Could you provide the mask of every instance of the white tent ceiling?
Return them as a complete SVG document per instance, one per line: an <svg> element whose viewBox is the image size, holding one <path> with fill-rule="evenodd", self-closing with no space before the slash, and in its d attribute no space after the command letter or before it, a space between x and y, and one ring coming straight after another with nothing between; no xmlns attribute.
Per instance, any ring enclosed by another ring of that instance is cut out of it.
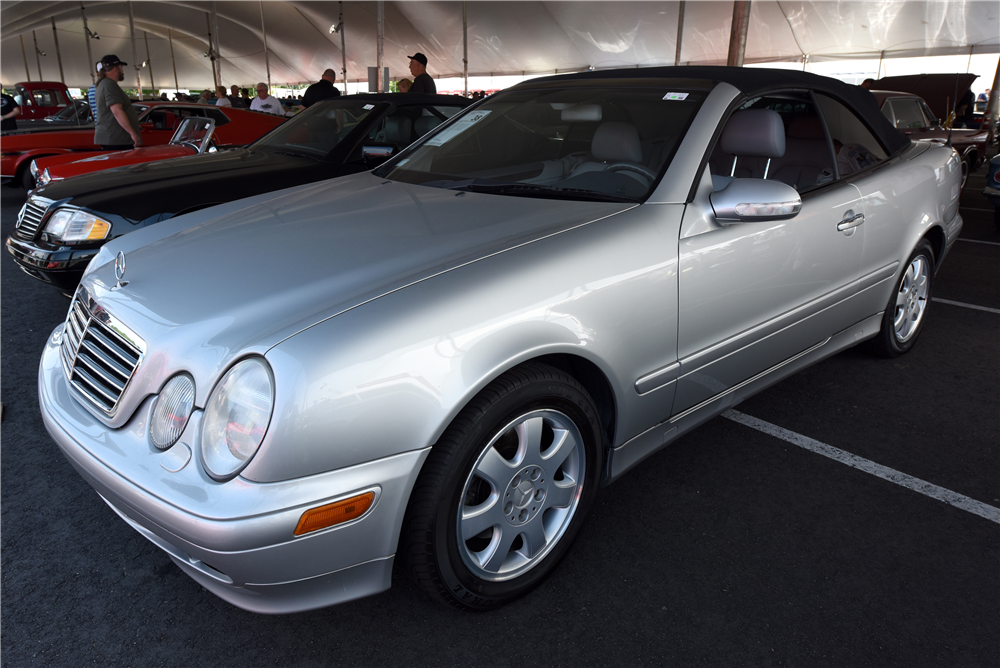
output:
<svg viewBox="0 0 1000 668"><path fill-rule="evenodd" d="M730 0L676 2L581 1L525 2L467 1L468 69L470 75L541 73L675 64L679 9L684 5L681 64L726 64L733 6ZM792 61L990 53L1000 52L1000 3L995 0L949 0L795 1L753 0L744 62ZM217 1L222 83L248 85L266 78L263 15L272 83L314 82L326 67L341 71L340 35L328 32L338 22L339 2ZM201 89L213 84L208 39L210 2L132 2L138 56L133 55L127 2L88 0L84 3L89 29L101 37L90 42L93 61L110 52L131 64L147 60L147 43L155 88L174 88L174 67L179 88ZM52 80L63 78L70 87L88 87L91 81L80 1L0 1L0 76L7 85L30 78L39 79ZM428 56L431 76L461 76L463 69L463 2L385 1L384 61L393 79L408 75L408 56L419 50ZM371 1L343 1L348 79L367 80L367 67L376 65L376 3ZM64 77L59 76L56 40L57 36ZM143 85L149 87L149 70L142 71ZM134 85L135 76L128 73L124 86Z"/></svg>

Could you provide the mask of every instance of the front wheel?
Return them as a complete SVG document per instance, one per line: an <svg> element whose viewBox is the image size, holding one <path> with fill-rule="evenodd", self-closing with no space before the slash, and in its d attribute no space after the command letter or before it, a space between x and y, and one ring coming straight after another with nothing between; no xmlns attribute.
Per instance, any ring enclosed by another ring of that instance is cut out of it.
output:
<svg viewBox="0 0 1000 668"><path fill-rule="evenodd" d="M931 285L934 268L934 257L932 248L927 241L922 241L912 253L898 281L884 313L880 332L874 340L876 351L886 357L896 357L909 351L915 343L924 323L926 311L930 301Z"/></svg>
<svg viewBox="0 0 1000 668"><path fill-rule="evenodd" d="M414 490L401 535L401 551L408 574L435 598L461 609L487 610L514 600L538 586L568 550L595 498L600 476L601 431L596 407L584 388L569 375L544 364L532 363L510 370L485 388L460 414L432 450Z"/></svg>

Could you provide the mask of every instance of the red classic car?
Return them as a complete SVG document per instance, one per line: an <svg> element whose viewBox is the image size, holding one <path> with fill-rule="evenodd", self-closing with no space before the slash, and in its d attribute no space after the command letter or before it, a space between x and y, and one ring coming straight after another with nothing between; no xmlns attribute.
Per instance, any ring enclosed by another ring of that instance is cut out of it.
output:
<svg viewBox="0 0 1000 668"><path fill-rule="evenodd" d="M182 120L188 117L212 118L215 122L214 136L219 145L242 145L252 142L283 122L285 118L252 111L186 103L153 101L136 104L144 146L156 146L168 143ZM2 150L0 154L0 178L5 183L11 180L29 189L34 188L35 180L30 168L32 161L45 156L62 155L83 151L99 151L100 147L94 143L94 130L89 128L7 133L2 138Z"/></svg>
<svg viewBox="0 0 1000 668"><path fill-rule="evenodd" d="M44 186L51 182L65 179L77 175L118 167L216 151L217 147L214 141L215 120L211 118L187 117L179 126L168 144L114 152L89 152L52 156L33 160L31 166L32 173L38 186Z"/></svg>

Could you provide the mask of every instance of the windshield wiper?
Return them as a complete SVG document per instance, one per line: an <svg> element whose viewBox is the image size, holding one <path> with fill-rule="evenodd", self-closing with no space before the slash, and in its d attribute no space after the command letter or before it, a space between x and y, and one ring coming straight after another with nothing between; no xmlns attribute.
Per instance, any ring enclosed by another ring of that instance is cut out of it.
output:
<svg viewBox="0 0 1000 668"><path fill-rule="evenodd" d="M286 150L276 150L270 147L264 146L266 147L261 147L262 150L266 150L271 153L296 157L301 157L316 160L318 159L314 156L308 155L309 154L302 153Z"/></svg>
<svg viewBox="0 0 1000 668"><path fill-rule="evenodd" d="M424 185L434 185L439 188L472 192L518 196L597 201L622 202L637 202L636 198L581 189L569 188L560 188L520 182L498 183L477 183L475 178L461 181L455 181L447 185L443 184L448 182L425 183Z"/></svg>

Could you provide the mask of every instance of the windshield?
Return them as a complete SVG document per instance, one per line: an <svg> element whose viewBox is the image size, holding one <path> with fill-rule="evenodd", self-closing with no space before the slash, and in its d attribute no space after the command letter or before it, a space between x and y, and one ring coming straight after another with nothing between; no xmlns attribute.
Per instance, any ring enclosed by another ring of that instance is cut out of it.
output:
<svg viewBox="0 0 1000 668"><path fill-rule="evenodd" d="M640 201L650 193L704 99L705 92L643 88L601 88L580 86L566 89L518 90L497 94L429 138L402 159L376 171L378 175L400 181L434 187L528 197L630 201Z"/></svg>
<svg viewBox="0 0 1000 668"><path fill-rule="evenodd" d="M372 101L352 100L328 100L312 106L281 125L250 146L254 150L266 150L322 158L331 152L341 140L349 134L379 104Z"/></svg>

